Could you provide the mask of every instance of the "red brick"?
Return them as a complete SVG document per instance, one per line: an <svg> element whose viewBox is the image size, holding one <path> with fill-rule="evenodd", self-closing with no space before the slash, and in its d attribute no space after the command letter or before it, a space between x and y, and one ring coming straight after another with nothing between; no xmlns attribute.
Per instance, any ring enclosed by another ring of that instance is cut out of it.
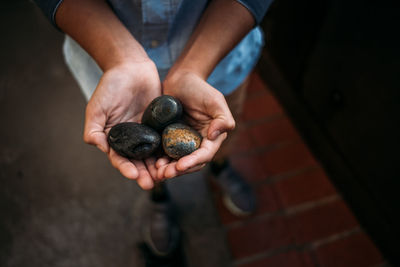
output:
<svg viewBox="0 0 400 267"><path fill-rule="evenodd" d="M248 95L250 96L257 93L263 92L267 92L267 87L257 72L253 72L250 76L250 80L249 84L247 88Z"/></svg>
<svg viewBox="0 0 400 267"><path fill-rule="evenodd" d="M245 153L254 149L256 146L248 130L242 128L242 129L238 131L236 139L234 144L235 144L232 148L232 154L238 154Z"/></svg>
<svg viewBox="0 0 400 267"><path fill-rule="evenodd" d="M250 220L255 217L259 216L260 214L271 213L277 211L280 207L278 200L277 202L276 194L273 190L272 185L266 184L258 186L255 191L257 198L257 209L255 213L249 216L245 217L238 217L233 215L228 211L223 203L221 194L219 194L216 200L216 205L219 212L220 217L223 224L228 224L237 221L243 221Z"/></svg>
<svg viewBox="0 0 400 267"><path fill-rule="evenodd" d="M311 201L320 199L337 193L335 189L326 175L323 169L319 168L310 170L296 176L281 180L275 183L276 192L284 207L288 207Z"/></svg>
<svg viewBox="0 0 400 267"><path fill-rule="evenodd" d="M296 240L297 244L301 244L323 239L335 234L338 234L353 229L358 226L358 223L353 215L346 205L341 199L336 201L312 208L303 212L293 214L289 219L291 229Z"/></svg>
<svg viewBox="0 0 400 267"><path fill-rule="evenodd" d="M358 233L350 236L344 239L341 239L331 243L318 247L316 251L317 259L322 267L334 267L338 266L345 267L355 267L353 266L361 267L374 266L384 261L381 254L365 233Z"/></svg>
<svg viewBox="0 0 400 267"><path fill-rule="evenodd" d="M295 251L290 251L288 252L282 253L271 256L251 263L239 265L237 266L244 267L269 267L267 266L274 267L307 267L316 266L312 262L309 255Z"/></svg>
<svg viewBox="0 0 400 267"><path fill-rule="evenodd" d="M239 173L243 175L243 176L247 181L252 182L263 180L267 177L259 157L257 154L250 154L252 155L230 157L230 161L232 165Z"/></svg>
<svg viewBox="0 0 400 267"><path fill-rule="evenodd" d="M318 164L313 156L305 145L305 144L301 142L297 142L275 149L264 152L262 156L262 162L264 170L267 175L274 175L281 174L313 166L318 166Z"/></svg>
<svg viewBox="0 0 400 267"><path fill-rule="evenodd" d="M280 209L280 205L277 199L276 193L272 185L268 184L262 184L264 185L259 185L255 190L257 197L257 201L258 207L257 211L259 214L263 214L269 212L273 212L279 209Z"/></svg>
<svg viewBox="0 0 400 267"><path fill-rule="evenodd" d="M292 238L288 230L284 217L273 217L271 218L264 218L261 220L254 221L235 228L228 231L227 235L233 257L237 259L246 257L255 254L282 247L287 246L293 242Z"/></svg>
<svg viewBox="0 0 400 267"><path fill-rule="evenodd" d="M245 102L244 106L243 117L244 121L248 121L253 120L266 118L270 117L274 115L283 114L283 110L273 95L269 93L254 97L248 97Z"/></svg>
<svg viewBox="0 0 400 267"><path fill-rule="evenodd" d="M285 117L283 117L254 126L249 129L249 132L252 138L254 139L255 145L262 146L267 146L287 141L300 140L300 137L290 121Z"/></svg>

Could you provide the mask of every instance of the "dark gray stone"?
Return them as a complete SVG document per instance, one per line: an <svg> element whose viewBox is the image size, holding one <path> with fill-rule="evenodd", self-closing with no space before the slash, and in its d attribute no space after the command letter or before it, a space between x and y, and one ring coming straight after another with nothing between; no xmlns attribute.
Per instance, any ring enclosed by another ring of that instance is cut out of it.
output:
<svg viewBox="0 0 400 267"><path fill-rule="evenodd" d="M163 95L156 98L152 101L146 109L143 115L142 119L142 123L145 124L158 131L162 131L165 127L172 123L177 122L182 117L183 109L181 104L179 100L171 96L167 95Z"/></svg>
<svg viewBox="0 0 400 267"><path fill-rule="evenodd" d="M154 130L148 126L133 122L123 122L125 123L120 123L112 127L108 135L108 142L115 151L122 156L127 158L139 160L147 158L151 156L158 148L160 144L161 139L159 134Z"/></svg>

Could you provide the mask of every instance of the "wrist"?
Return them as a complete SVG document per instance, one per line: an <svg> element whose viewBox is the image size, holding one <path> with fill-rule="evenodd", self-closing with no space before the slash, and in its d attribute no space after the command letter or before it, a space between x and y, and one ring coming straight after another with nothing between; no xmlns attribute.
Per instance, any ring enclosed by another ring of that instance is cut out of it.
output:
<svg viewBox="0 0 400 267"><path fill-rule="evenodd" d="M166 79L172 79L172 80L182 76L190 75L194 75L200 78L205 81L206 81L211 71L210 71L206 61L197 58L193 58L188 56L183 57L185 58L181 58L176 62L174 64L171 68L167 75Z"/></svg>
<svg viewBox="0 0 400 267"><path fill-rule="evenodd" d="M174 65L170 70L165 78L163 83L166 88L173 86L176 84L181 82L182 80L199 79L206 81L206 77L199 71L195 68L191 67L181 67Z"/></svg>
<svg viewBox="0 0 400 267"><path fill-rule="evenodd" d="M104 72L118 72L122 73L133 74L138 73L138 71L146 73L150 73L157 72L157 69L155 63L149 58L148 57L144 58L140 58L134 57L136 58L126 58L120 61L116 60L112 62L109 63L105 69Z"/></svg>
<svg viewBox="0 0 400 267"><path fill-rule="evenodd" d="M180 69L169 73L163 82L162 86L164 94L174 95L184 95L190 97L200 94L205 94L208 96L214 96L219 95L223 96L219 91L207 83L206 79L200 75L196 72L189 69Z"/></svg>
<svg viewBox="0 0 400 267"><path fill-rule="evenodd" d="M145 61L125 61L118 64L108 69L104 73L101 79L107 81L107 84L113 87L112 91L119 92L123 95L124 94L129 91L130 92L137 92L141 91L143 92L157 88L160 93L161 89L160 82L158 75L157 69L154 63L150 59ZM121 93L123 90L125 93Z"/></svg>
<svg viewBox="0 0 400 267"><path fill-rule="evenodd" d="M104 72L108 71L112 69L119 68L129 70L129 69L139 65L148 66L155 66L154 62L149 58L144 50L142 51L141 52L140 49L136 53L132 52L128 53L126 53L123 51L116 51L109 56L108 59L103 61L100 67L101 67Z"/></svg>
<svg viewBox="0 0 400 267"><path fill-rule="evenodd" d="M163 88L164 92L168 94L169 91L174 90L178 90L176 89L183 87L180 85L184 84L188 84L187 83L186 81L195 79L199 79L199 78L203 80L204 79L191 69L175 68L175 65L168 73L166 77L163 82Z"/></svg>

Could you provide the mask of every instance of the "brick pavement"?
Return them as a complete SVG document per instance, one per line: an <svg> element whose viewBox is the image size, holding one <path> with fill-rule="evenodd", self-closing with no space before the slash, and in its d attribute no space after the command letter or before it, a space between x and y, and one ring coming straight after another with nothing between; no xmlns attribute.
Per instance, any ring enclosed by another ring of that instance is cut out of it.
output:
<svg viewBox="0 0 400 267"><path fill-rule="evenodd" d="M226 230L226 234L235 266L244 267L289 266L328 266L380 266L384 264L384 260L376 247L362 229L354 216L333 186L317 161L304 143L277 101L264 84L256 72L252 75L242 120L242 127L238 144L231 158L233 164L253 186L258 196L258 210L254 215L244 218L233 217L223 206L218 189L214 188L214 199L222 222Z"/></svg>

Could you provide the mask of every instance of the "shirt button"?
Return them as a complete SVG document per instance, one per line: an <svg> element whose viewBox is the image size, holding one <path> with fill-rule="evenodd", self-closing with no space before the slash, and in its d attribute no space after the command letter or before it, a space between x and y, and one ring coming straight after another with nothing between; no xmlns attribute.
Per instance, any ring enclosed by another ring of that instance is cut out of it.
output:
<svg viewBox="0 0 400 267"><path fill-rule="evenodd" d="M151 45L152 48L155 48L159 46L159 42L156 40L152 40L150 45Z"/></svg>

